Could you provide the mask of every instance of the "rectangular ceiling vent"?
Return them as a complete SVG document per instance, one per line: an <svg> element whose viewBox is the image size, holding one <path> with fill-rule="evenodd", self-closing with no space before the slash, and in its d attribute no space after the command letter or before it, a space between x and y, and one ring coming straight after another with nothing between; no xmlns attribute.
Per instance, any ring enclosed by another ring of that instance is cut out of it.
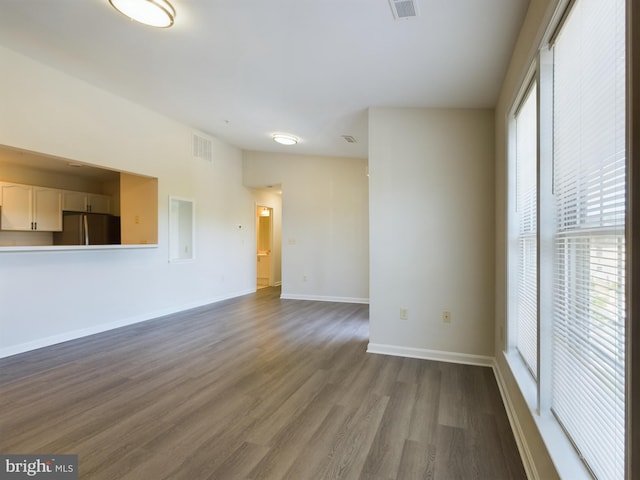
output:
<svg viewBox="0 0 640 480"><path fill-rule="evenodd" d="M342 138L348 143L357 143L356 139L353 136L349 135L342 135Z"/></svg>
<svg viewBox="0 0 640 480"><path fill-rule="evenodd" d="M389 0L390 5L395 19L400 20L414 18L417 16L418 12L416 2L413 0Z"/></svg>
<svg viewBox="0 0 640 480"><path fill-rule="evenodd" d="M196 158L208 161L212 161L212 139L202 134L198 133L193 133L192 150L192 154L194 158Z"/></svg>

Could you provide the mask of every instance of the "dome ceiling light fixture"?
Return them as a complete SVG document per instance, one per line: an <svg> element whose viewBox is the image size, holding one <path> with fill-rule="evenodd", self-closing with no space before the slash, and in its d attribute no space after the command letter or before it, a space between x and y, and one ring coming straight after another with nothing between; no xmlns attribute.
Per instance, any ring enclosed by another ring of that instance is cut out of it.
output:
<svg viewBox="0 0 640 480"><path fill-rule="evenodd" d="M300 140L295 136L288 134L280 133L276 133L272 135L273 140L278 143L283 145L287 145L288 146L297 144Z"/></svg>
<svg viewBox="0 0 640 480"><path fill-rule="evenodd" d="M173 25L176 14L174 7L166 0L109 0L109 3L119 12L132 20L149 26L161 28L167 28Z"/></svg>

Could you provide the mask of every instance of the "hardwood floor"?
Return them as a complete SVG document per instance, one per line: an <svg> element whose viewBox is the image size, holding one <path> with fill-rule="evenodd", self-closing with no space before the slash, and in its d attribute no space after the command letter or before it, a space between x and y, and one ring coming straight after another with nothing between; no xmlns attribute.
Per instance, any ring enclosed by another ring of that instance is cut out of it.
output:
<svg viewBox="0 0 640 480"><path fill-rule="evenodd" d="M80 479L189 479L281 479L304 480L329 479L518 479L526 477L491 369L365 353L368 337L368 309L367 305L279 300L279 289L267 288L246 296L0 360L0 453L79 454Z"/></svg>

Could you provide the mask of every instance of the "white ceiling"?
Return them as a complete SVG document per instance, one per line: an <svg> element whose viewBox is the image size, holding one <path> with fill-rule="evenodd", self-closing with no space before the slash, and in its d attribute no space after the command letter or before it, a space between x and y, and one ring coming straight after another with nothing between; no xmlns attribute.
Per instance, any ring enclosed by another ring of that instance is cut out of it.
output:
<svg viewBox="0 0 640 480"><path fill-rule="evenodd" d="M530 0L417 0L418 18L396 21L387 0L171 0L178 14L171 29L155 29L131 22L111 8L107 0L0 0L0 44L247 150L274 151L367 158L367 108L371 106L481 108L495 105L506 67ZM302 142L292 147L281 147L269 138L277 130L300 136ZM358 142L350 145L340 135L352 135Z"/></svg>

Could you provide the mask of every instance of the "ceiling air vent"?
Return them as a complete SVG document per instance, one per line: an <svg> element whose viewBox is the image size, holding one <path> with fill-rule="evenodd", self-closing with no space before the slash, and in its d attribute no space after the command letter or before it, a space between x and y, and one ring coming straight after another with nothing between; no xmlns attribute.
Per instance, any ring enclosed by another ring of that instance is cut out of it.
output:
<svg viewBox="0 0 640 480"><path fill-rule="evenodd" d="M390 5L395 19L397 20L413 18L417 16L417 8L416 4L414 0L389 0Z"/></svg>
<svg viewBox="0 0 640 480"><path fill-rule="evenodd" d="M342 138L348 143L357 143L356 139L353 136L349 135L342 135Z"/></svg>
<svg viewBox="0 0 640 480"><path fill-rule="evenodd" d="M204 135L197 133L193 133L192 152L193 157L201 159L208 161L212 161L212 140Z"/></svg>

